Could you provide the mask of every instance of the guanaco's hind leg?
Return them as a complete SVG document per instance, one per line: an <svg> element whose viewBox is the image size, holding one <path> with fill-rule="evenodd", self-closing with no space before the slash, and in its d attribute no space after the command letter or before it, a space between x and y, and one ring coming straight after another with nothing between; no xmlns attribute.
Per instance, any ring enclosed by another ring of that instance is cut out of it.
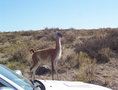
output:
<svg viewBox="0 0 118 90"><path fill-rule="evenodd" d="M34 62L30 62L32 63L30 69L30 78L32 78L33 72L33 68L35 67L35 63Z"/></svg>
<svg viewBox="0 0 118 90"><path fill-rule="evenodd" d="M39 67L39 63L35 63L37 64L32 64L34 65L30 68L31 70L30 69L31 72L31 79L34 80L35 80L35 73L38 67Z"/></svg>

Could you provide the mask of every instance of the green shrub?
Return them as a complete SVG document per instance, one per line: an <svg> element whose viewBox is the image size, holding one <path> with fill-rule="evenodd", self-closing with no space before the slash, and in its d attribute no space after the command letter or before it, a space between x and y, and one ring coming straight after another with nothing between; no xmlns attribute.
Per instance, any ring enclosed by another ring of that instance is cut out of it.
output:
<svg viewBox="0 0 118 90"><path fill-rule="evenodd" d="M4 52L4 48L0 48L0 53L3 53Z"/></svg>
<svg viewBox="0 0 118 90"><path fill-rule="evenodd" d="M81 51L79 54L74 54L73 59L74 62L73 62L75 66L75 67L79 67L79 68L84 65L93 63L97 60L93 59L91 59L88 55L87 53Z"/></svg>
<svg viewBox="0 0 118 90"><path fill-rule="evenodd" d="M8 62L7 65L10 69L14 70L18 70L16 69L23 71L24 71L26 67L23 63L17 62L13 61L15 62L12 61L10 62Z"/></svg>

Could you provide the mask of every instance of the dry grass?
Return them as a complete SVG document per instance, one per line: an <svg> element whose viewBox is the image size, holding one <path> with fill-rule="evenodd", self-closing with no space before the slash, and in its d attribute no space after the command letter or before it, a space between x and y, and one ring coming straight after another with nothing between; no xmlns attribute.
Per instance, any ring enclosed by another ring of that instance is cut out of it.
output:
<svg viewBox="0 0 118 90"><path fill-rule="evenodd" d="M76 80L93 83L102 85L107 86L112 88L116 88L117 86L116 85L118 77L117 71L113 71L118 69L116 61L117 61L118 57L118 29L109 29L111 28L92 30L75 30L71 29L65 30L60 30L57 28L50 29L46 28L45 30L33 31L12 32L8 32L0 33L0 63L5 64L9 67L13 69L20 69L28 75L28 71L31 59L31 55L32 55L29 51L31 48L40 49L51 47L51 48L55 47L55 39L54 35L57 31L63 34L62 43L62 50L63 52L61 60L58 65L58 69L59 75L61 80ZM43 79L44 79L51 75L48 72L48 74L41 76L39 76ZM108 73L107 70L108 70L112 71L110 75L106 75L105 73L109 74ZM115 80L114 82L112 81ZM109 82L111 81L112 83Z"/></svg>

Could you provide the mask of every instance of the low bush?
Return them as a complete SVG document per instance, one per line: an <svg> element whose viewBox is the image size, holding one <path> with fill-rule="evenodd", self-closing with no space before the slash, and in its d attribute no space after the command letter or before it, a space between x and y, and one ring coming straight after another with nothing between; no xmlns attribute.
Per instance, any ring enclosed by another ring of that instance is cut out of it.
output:
<svg viewBox="0 0 118 90"><path fill-rule="evenodd" d="M7 65L10 69L15 70L21 70L23 73L26 67L23 63L18 62L14 61L10 61L12 62L8 62Z"/></svg>

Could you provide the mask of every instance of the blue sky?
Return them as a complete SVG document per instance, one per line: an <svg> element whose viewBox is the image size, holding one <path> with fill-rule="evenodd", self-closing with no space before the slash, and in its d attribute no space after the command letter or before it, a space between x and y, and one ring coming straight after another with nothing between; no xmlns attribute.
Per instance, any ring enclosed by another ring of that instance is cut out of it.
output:
<svg viewBox="0 0 118 90"><path fill-rule="evenodd" d="M60 28L65 29L70 28L83 29L102 28L108 28L106 27L117 28L118 26L118 0L0 0L0 31L4 32L5 31L10 31L29 30L38 30L46 28L44 27L53 28Z"/></svg>

